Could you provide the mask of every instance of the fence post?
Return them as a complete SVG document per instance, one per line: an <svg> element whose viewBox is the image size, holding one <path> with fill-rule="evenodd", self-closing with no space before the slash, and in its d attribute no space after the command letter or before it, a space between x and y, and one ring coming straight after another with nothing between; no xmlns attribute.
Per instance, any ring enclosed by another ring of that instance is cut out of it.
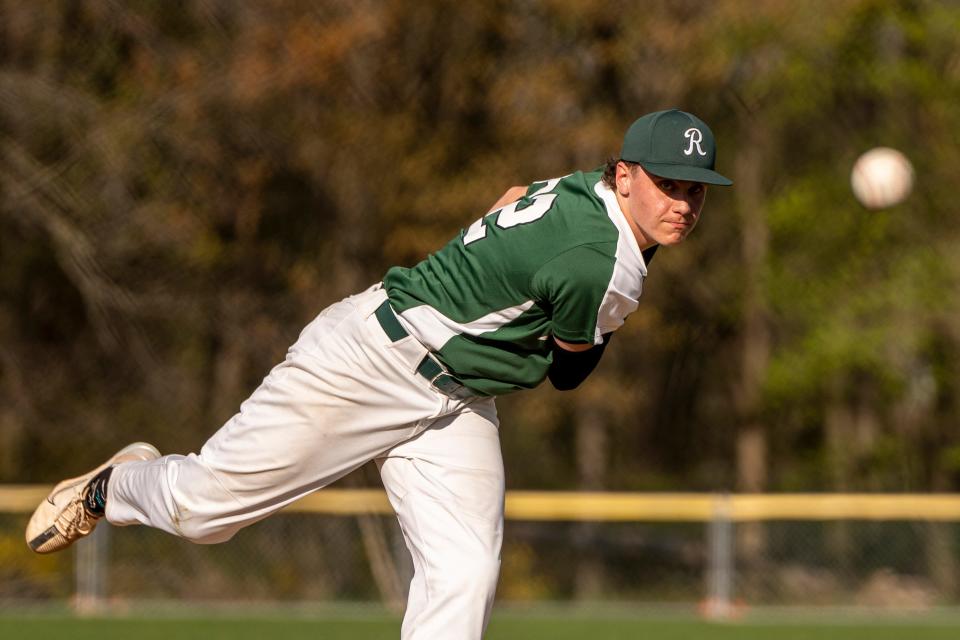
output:
<svg viewBox="0 0 960 640"><path fill-rule="evenodd" d="M110 527L103 523L93 531L91 535L76 543L75 564L76 588L73 604L75 613L80 616L93 615L101 611L105 601L106 591L107 561L109 554Z"/></svg>
<svg viewBox="0 0 960 640"><path fill-rule="evenodd" d="M734 545L733 526L731 518L731 502L728 494L721 494L713 497L712 517L708 524L708 543L706 599L702 611L704 616L711 619L727 619L733 616Z"/></svg>

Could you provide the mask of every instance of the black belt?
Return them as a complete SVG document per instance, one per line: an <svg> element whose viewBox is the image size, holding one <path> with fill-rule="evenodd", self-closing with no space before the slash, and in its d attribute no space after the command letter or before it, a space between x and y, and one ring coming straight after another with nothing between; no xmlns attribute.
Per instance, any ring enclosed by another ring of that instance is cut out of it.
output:
<svg viewBox="0 0 960 640"><path fill-rule="evenodd" d="M477 396L459 380L448 372L428 353L416 368L416 373L427 379L432 385L443 393L453 398L462 399ZM409 336L408 332L401 325L388 301L384 301L375 311L375 315L383 330L392 342L396 342Z"/></svg>

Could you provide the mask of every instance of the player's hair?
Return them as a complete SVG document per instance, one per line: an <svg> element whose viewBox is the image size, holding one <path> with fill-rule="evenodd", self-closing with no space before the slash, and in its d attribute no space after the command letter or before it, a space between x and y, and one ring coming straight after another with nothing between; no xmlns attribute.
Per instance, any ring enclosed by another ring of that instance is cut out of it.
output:
<svg viewBox="0 0 960 640"><path fill-rule="evenodd" d="M611 157L606 160L603 173L602 182L611 189L615 189L615 184L616 168L618 163L622 162L628 166L632 173L636 168L640 166L639 163L623 160L615 157Z"/></svg>

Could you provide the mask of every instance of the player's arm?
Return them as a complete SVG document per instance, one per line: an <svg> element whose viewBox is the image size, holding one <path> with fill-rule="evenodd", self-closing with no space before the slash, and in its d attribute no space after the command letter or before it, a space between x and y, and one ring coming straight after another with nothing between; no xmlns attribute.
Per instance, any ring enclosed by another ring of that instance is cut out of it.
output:
<svg viewBox="0 0 960 640"><path fill-rule="evenodd" d="M554 337L551 344L553 359L548 372L548 377L552 385L560 391L571 390L579 386L589 375L599 362L607 345L612 337L612 333L603 334L603 341L600 345L571 343L560 340Z"/></svg>
<svg viewBox="0 0 960 640"><path fill-rule="evenodd" d="M515 201L523 197L526 193L528 188L525 186L512 186L489 208L488 212L491 212Z"/></svg>
<svg viewBox="0 0 960 640"><path fill-rule="evenodd" d="M551 363L546 376L558 390L570 390L580 385L597 365L613 331L623 322L620 318L598 317L612 275L613 265L610 246L584 244L574 247L555 256L541 267L532 280L534 296L545 303L544 307L549 310Z"/></svg>

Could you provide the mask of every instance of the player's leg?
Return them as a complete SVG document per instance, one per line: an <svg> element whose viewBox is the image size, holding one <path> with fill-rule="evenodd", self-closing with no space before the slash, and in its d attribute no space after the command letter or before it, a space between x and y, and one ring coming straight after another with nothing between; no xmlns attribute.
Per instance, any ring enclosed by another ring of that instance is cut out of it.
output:
<svg viewBox="0 0 960 640"><path fill-rule="evenodd" d="M422 640L440 638L479 639L486 627L493 601L499 572L503 524L504 476L495 406L491 398L469 404L462 411L437 420L420 435L394 448L378 461L385 488L397 514L415 569L402 628L402 640Z"/></svg>
<svg viewBox="0 0 960 640"><path fill-rule="evenodd" d="M129 464L117 469L112 480L106 513L110 522L119 524L142 523L200 542L211 543L227 540L240 528L258 520L314 490L323 487L416 433L424 420L437 414L442 404L426 383L411 376L409 365L389 351L390 342L371 314L386 295L381 291L375 294L361 294L331 307L304 331L285 362L275 368L235 415L203 447L199 455L169 456L154 462Z"/></svg>
<svg viewBox="0 0 960 640"><path fill-rule="evenodd" d="M331 482L420 431L445 405L424 379L413 375L409 359L398 353L372 314L386 296L382 291L370 291L331 306L304 330L285 361L273 369L236 415L211 437L198 454L166 456L153 461L129 462L114 467L106 487L106 518L115 525L144 524L199 542L212 543L229 539L237 530L264 517L296 499ZM58 547L62 548L84 533L76 529Z"/></svg>

